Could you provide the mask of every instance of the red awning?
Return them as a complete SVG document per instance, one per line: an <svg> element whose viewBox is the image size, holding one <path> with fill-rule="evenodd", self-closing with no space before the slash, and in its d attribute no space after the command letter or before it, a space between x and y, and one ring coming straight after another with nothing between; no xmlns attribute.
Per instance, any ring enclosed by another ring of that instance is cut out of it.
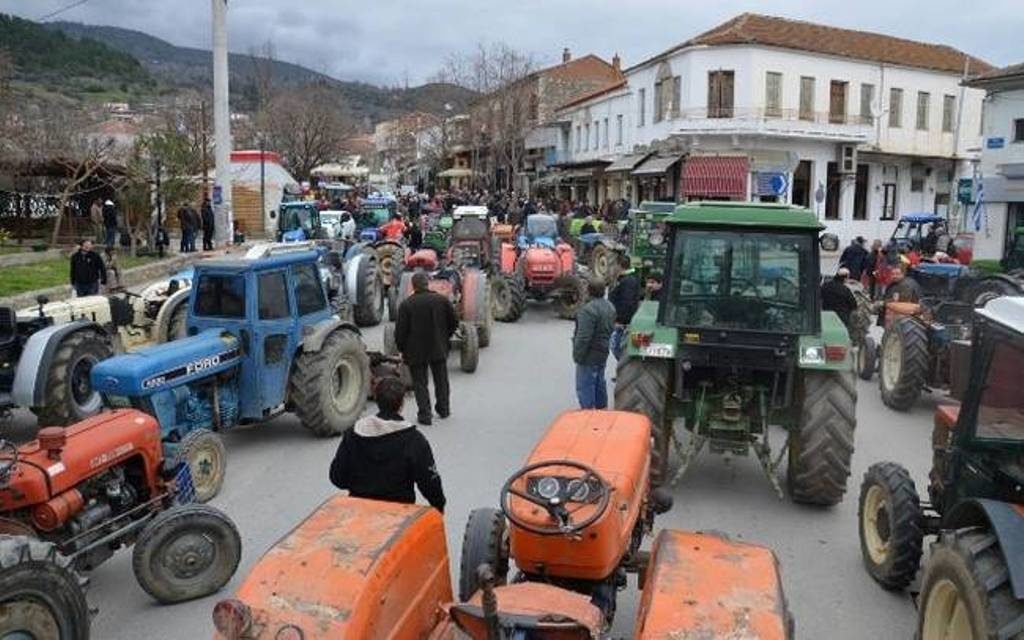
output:
<svg viewBox="0 0 1024 640"><path fill-rule="evenodd" d="M747 157L725 156L692 156L685 161L682 170L682 195L692 197L727 197L746 199L747 193L747 179L749 172L749 161Z"/></svg>

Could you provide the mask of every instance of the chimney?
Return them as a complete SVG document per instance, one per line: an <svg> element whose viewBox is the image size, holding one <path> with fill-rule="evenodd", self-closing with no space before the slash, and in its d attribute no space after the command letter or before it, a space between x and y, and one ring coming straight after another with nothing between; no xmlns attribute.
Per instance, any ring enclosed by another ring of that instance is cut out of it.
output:
<svg viewBox="0 0 1024 640"><path fill-rule="evenodd" d="M612 62L612 66L615 71L621 72L621 58L617 52L613 55Z"/></svg>
<svg viewBox="0 0 1024 640"><path fill-rule="evenodd" d="M571 53L569 47L564 47L562 54L562 63L568 63L571 59Z"/></svg>

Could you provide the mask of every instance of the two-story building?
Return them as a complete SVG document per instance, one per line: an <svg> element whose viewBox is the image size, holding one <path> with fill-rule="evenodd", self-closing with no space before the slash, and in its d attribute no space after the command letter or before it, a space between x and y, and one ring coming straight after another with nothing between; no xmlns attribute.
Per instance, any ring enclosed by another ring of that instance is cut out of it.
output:
<svg viewBox="0 0 1024 640"><path fill-rule="evenodd" d="M625 79L566 103L559 116L570 125L565 151L570 159L564 180L575 184L574 195L597 203L622 196L635 202L645 199L721 199L782 201L811 207L844 244L858 234L870 238L888 238L899 214L924 211L949 212L957 177L969 175L980 144L982 90L961 86L962 79L993 69L983 61L946 46L756 14L744 14L624 70Z"/></svg>
<svg viewBox="0 0 1024 640"><path fill-rule="evenodd" d="M987 91L983 107L983 145L975 178L981 189L975 188L972 200L980 197L981 203L966 216L967 227L975 231L975 254L984 257L995 258L1003 255L1014 235L1014 229L1024 226L1024 63L991 71L964 82L966 86Z"/></svg>

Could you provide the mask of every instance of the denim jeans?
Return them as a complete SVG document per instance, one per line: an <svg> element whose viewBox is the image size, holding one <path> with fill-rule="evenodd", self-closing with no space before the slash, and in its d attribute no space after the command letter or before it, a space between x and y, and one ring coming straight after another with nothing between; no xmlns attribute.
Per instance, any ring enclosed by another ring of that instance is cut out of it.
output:
<svg viewBox="0 0 1024 640"><path fill-rule="evenodd" d="M621 359L625 346L626 325L616 325L610 337L610 350L612 354L617 360Z"/></svg>
<svg viewBox="0 0 1024 640"><path fill-rule="evenodd" d="M581 409L606 409L608 405L607 391L605 377L605 363L598 365L576 365L576 387L578 399Z"/></svg>
<svg viewBox="0 0 1024 640"><path fill-rule="evenodd" d="M109 248L115 245L116 239L116 227L105 227L105 243Z"/></svg>

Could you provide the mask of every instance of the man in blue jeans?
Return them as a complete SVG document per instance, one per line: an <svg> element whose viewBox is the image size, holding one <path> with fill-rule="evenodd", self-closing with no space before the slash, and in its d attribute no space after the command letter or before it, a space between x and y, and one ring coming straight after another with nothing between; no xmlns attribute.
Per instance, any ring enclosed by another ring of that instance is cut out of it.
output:
<svg viewBox="0 0 1024 640"><path fill-rule="evenodd" d="M607 409L608 403L605 375L605 368L609 350L610 339L615 324L616 312L614 307L605 297L605 286L602 280L594 278L588 281L589 301L580 308L577 314L575 331L573 337L573 358L576 365L576 386L578 399L581 409Z"/></svg>

